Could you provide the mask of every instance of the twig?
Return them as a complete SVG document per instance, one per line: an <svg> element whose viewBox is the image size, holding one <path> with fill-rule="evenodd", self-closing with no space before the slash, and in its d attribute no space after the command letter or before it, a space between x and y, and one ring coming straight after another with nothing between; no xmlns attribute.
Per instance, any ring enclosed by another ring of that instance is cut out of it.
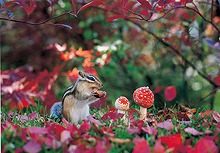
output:
<svg viewBox="0 0 220 153"><path fill-rule="evenodd" d="M10 22L14 22L26 24L31 25L37 25L48 24L49 21L52 20L56 19L68 14L69 15L73 16L72 13L74 11L68 11L66 12L61 14L53 17L51 17L45 20L40 22L35 22L37 23L33 22L30 22L22 20L18 20L14 19L4 18L0 17L0 20L9 21ZM49 25L51 25L50 23Z"/></svg>
<svg viewBox="0 0 220 153"><path fill-rule="evenodd" d="M213 20L213 5L214 1L212 0L211 2L211 6L210 19L211 23Z"/></svg>

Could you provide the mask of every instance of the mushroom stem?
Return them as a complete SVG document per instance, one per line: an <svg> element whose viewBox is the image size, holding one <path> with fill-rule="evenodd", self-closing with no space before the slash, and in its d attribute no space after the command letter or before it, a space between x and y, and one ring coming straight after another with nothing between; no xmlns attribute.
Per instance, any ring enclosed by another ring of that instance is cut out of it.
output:
<svg viewBox="0 0 220 153"><path fill-rule="evenodd" d="M140 120L144 120L145 122L147 113L147 108L145 108L140 106Z"/></svg>
<svg viewBox="0 0 220 153"><path fill-rule="evenodd" d="M125 111L118 109L118 113L125 114Z"/></svg>

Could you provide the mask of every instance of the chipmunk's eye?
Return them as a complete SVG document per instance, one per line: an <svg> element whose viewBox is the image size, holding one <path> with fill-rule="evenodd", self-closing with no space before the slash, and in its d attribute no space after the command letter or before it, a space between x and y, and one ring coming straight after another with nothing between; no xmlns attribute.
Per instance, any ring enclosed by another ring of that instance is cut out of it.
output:
<svg viewBox="0 0 220 153"><path fill-rule="evenodd" d="M91 81L95 81L95 78L92 76L88 76L88 79Z"/></svg>

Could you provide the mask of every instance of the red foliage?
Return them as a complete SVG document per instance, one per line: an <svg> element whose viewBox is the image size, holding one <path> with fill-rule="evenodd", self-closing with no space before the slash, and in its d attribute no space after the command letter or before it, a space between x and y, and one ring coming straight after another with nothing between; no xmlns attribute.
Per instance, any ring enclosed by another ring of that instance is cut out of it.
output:
<svg viewBox="0 0 220 153"><path fill-rule="evenodd" d="M77 14L81 11L87 8L93 6L97 6L105 4L101 1L99 0L95 0L93 1L92 1L84 5L78 10Z"/></svg>
<svg viewBox="0 0 220 153"><path fill-rule="evenodd" d="M135 146L132 152L133 153L150 153L150 147L148 143L149 142L145 140L137 137L137 138L134 139Z"/></svg>
<svg viewBox="0 0 220 153"><path fill-rule="evenodd" d="M212 137L210 137L206 136L206 137L201 138L197 143L194 150L195 153L207 152L208 153L218 153L219 151L219 149L215 144L212 139Z"/></svg>
<svg viewBox="0 0 220 153"><path fill-rule="evenodd" d="M168 148L175 148L181 146L183 142L181 141L183 141L181 135L179 134L172 134L174 135L166 136L162 136L158 139L160 139L162 144L166 144Z"/></svg>
<svg viewBox="0 0 220 153"><path fill-rule="evenodd" d="M173 126L172 122L167 120L168 121L161 122L157 124L157 127L167 129L165 130L170 130L174 127Z"/></svg>
<svg viewBox="0 0 220 153"><path fill-rule="evenodd" d="M163 145L162 145L160 140L157 140L155 144L153 152L156 153L165 153L165 149Z"/></svg>
<svg viewBox="0 0 220 153"><path fill-rule="evenodd" d="M37 153L42 149L41 144L38 143L32 140L30 140L30 141L26 143L23 147L23 150L27 152L36 153Z"/></svg>
<svg viewBox="0 0 220 153"><path fill-rule="evenodd" d="M14 70L9 70L1 72L3 77L1 84L2 88L1 91L4 96L3 99L4 105L6 102L10 102L10 105L11 109L18 107L20 110L24 107L29 107L27 106L31 105L35 106L34 98L38 98L42 100L42 101L47 100L48 95L50 97L50 101L48 101L53 103L53 101L52 100L56 98L51 98L55 95L51 95L50 90L51 92L51 87L54 82L55 81L62 66L58 67L55 67L53 71L50 73L46 70L42 72L36 72L33 67L29 67L23 66L25 67L21 67ZM44 91L41 91L40 88L44 88Z"/></svg>

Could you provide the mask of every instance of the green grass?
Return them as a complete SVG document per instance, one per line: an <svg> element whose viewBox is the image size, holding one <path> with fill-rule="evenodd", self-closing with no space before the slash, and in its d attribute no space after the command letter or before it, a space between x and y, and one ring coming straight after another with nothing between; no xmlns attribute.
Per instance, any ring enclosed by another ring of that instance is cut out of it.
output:
<svg viewBox="0 0 220 153"><path fill-rule="evenodd" d="M210 136L214 136L216 129L216 124L211 116L207 116L205 119L206 122L204 122L204 118L201 118L200 112L206 111L202 108L198 109L196 113L192 117L190 126L183 124L175 116L171 119L174 126L170 131L165 129L157 128L158 133L156 137L150 134L142 133L144 132L131 134L127 130L128 126L124 124L122 119L115 121L108 120L102 121L101 118L110 108L96 110L96 109L91 110L91 114L96 114L95 118L105 124L105 128L110 128L113 132L115 138L122 140L130 140L129 142L119 143L116 141L110 141L111 149L107 152L112 153L119 153L132 152L135 145L133 141L136 137L140 137L148 141L149 144L152 150L156 141L160 136L168 136L173 134L180 133L183 139L183 143L190 139L191 141L191 145L195 146L199 139L205 136L205 134L193 136L194 135L184 132L184 128L190 127L202 132L209 130L213 132ZM12 112L16 113L10 117L7 114L11 111L6 107L2 107L1 112L1 117L2 127L6 126L9 122L15 125L24 129L31 127L45 127L49 123L54 123L59 124L59 123L50 118L44 107L38 102L36 107L31 106L20 111L15 110ZM21 132L14 130L14 131L9 128L3 131L1 135L1 144L4 148L4 152L14 152L17 148L21 148L27 143L22 138ZM107 136L99 131L102 126L96 126L90 123L90 128L87 135L104 140ZM42 144L42 148L40 152L63 152L63 147L56 148L52 148L48 149L45 144ZM148 110L150 114L156 117L158 123L160 121L165 121L165 118L162 116L157 116L158 110L154 107ZM22 120L21 115L28 116L36 111L36 118L28 120ZM91 141L88 145L88 141L86 144L91 147L95 147L96 141ZM80 140L78 141L83 144L85 140L81 140L81 137L75 138ZM142 126L152 126L151 123L146 123ZM138 120L138 115L134 113L134 117ZM219 140L215 145L220 146ZM27 138L31 139L31 136L27 134ZM65 127L65 124L61 123L61 125ZM217 133L219 138L220 137L220 133Z"/></svg>

